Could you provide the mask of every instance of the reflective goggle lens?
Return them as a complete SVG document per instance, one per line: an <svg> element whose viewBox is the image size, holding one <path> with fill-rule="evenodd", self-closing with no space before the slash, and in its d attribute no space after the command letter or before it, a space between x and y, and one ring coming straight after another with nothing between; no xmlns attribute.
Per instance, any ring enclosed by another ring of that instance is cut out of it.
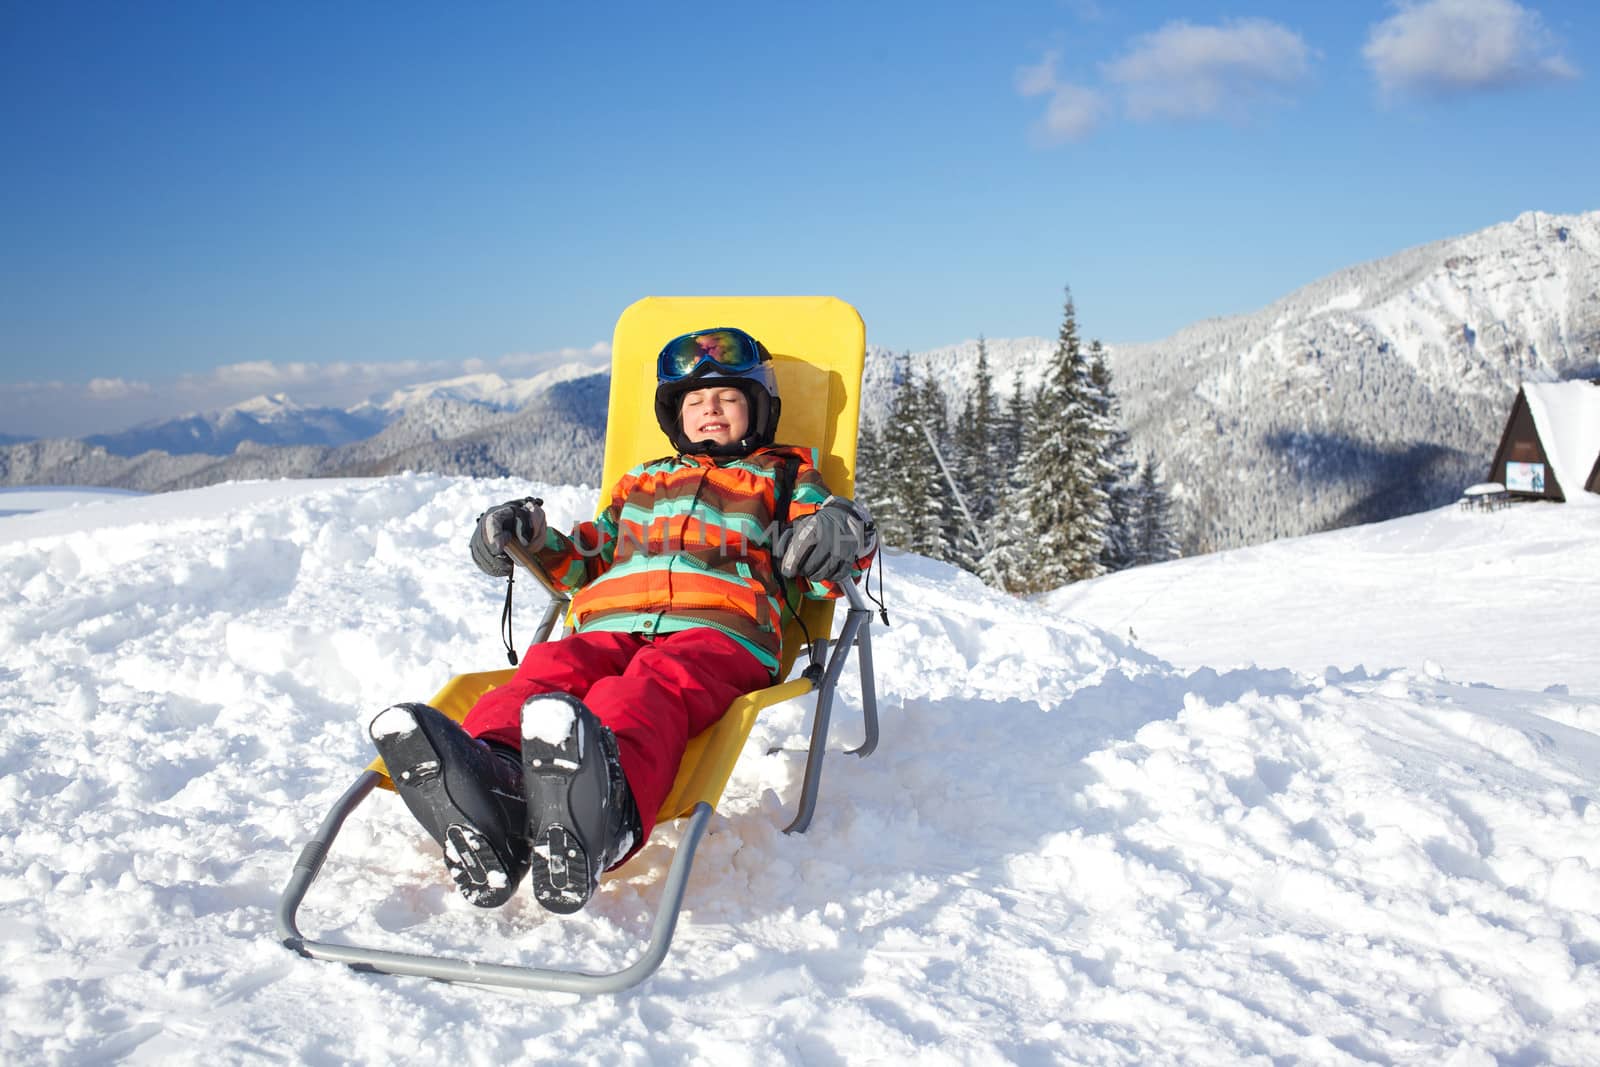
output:
<svg viewBox="0 0 1600 1067"><path fill-rule="evenodd" d="M752 369L759 361L759 353L755 340L742 331L733 329L717 329L683 335L670 341L662 351L659 360L660 376L669 380L685 377L703 362L709 360L725 370L738 371Z"/></svg>

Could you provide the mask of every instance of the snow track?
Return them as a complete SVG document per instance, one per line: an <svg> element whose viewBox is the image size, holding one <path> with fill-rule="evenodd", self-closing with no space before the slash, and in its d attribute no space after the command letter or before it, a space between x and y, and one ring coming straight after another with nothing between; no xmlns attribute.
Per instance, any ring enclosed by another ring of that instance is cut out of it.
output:
<svg viewBox="0 0 1600 1067"><path fill-rule="evenodd" d="M1564 605L1596 603L1596 509L1533 507L1474 518L1440 514L1132 572L1028 606L915 556L887 560L893 626L875 633L883 743L866 761L839 752L860 740L859 691L846 674L816 820L805 836L783 836L803 768L810 707L786 703L761 718L699 854L673 954L644 988L614 999L485 991L360 973L295 957L274 941L272 911L303 839L372 754L362 726L384 704L429 696L452 672L497 666L500 587L466 562L466 531L483 505L537 491L559 525L588 512L592 490L404 475L368 481L248 483L0 519L0 1053L5 1062L499 1062L578 1054L585 1062L1270 1063L1588 1063L1600 1058L1600 691L1592 663L1600 627L1573 609L1564 636L1522 665L1493 662L1447 599L1429 616L1431 561L1477 551L1518 573L1499 593L1500 642ZM667 826L576 918L555 919L523 894L490 913L465 904L401 804L383 794L357 811L300 915L306 933L501 962L613 970L642 944L678 830ZM1390 559L1382 578L1408 612L1389 645L1367 573L1328 564L1332 551ZM1248 597L1226 618L1215 591L1223 567L1233 588L1271 590L1274 575L1316 574L1316 601ZM529 633L542 595L528 591L517 616ZM1118 634L1067 618L1063 596Z"/></svg>

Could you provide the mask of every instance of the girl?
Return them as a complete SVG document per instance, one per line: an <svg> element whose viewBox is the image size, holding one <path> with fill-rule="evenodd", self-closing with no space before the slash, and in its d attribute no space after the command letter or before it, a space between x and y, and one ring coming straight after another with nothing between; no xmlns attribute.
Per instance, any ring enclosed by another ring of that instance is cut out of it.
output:
<svg viewBox="0 0 1600 1067"><path fill-rule="evenodd" d="M515 538L573 598L574 631L563 639L532 645L511 682L482 696L461 725L425 704L397 704L374 717L369 731L409 809L444 850L445 867L470 902L485 907L504 904L529 868L536 900L557 913L581 910L596 889L600 873L622 862L647 840L690 738L716 722L738 695L773 684L782 659L782 620L793 578L806 596L838 596L838 582L857 579L876 548L876 534L863 508L827 492L812 450L773 444L781 404L769 351L743 330L725 327L689 333L667 342L657 360L656 418L676 453L632 468L614 487L604 512L565 535L549 528L537 500L502 503L479 516L470 541L471 558L490 576L505 577L513 566L503 547Z"/></svg>

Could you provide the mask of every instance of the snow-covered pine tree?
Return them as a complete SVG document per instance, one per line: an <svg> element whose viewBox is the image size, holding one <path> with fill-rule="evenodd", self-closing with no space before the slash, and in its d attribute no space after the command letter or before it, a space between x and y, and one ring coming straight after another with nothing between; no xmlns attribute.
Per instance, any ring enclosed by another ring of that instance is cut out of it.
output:
<svg viewBox="0 0 1600 1067"><path fill-rule="evenodd" d="M873 515L877 516L883 505L881 494L884 486L885 474L882 452L883 446L881 431L871 422L863 419L859 425L856 457L854 498L864 504Z"/></svg>
<svg viewBox="0 0 1600 1067"><path fill-rule="evenodd" d="M1140 469L1137 492L1135 496L1133 553L1135 565L1161 562L1177 558L1179 554L1178 541L1171 517L1170 501L1154 460L1147 456Z"/></svg>
<svg viewBox="0 0 1600 1067"><path fill-rule="evenodd" d="M881 511L874 511L883 542L906 550L938 558L942 548L944 519L941 490L943 483L922 427L926 395L924 386L901 361L896 367L894 400L881 440Z"/></svg>
<svg viewBox="0 0 1600 1067"><path fill-rule="evenodd" d="M959 540L962 535L959 507L953 496L951 481L957 475L953 460L954 448L944 392L934 375L929 370L920 381L918 413L922 424L926 429L923 440L932 468L932 481L927 484L930 495L927 514L930 520L937 514L938 541L936 549L925 553L938 560L957 561L960 557Z"/></svg>
<svg viewBox="0 0 1600 1067"><path fill-rule="evenodd" d="M873 501L870 505L882 542L901 548L906 542L906 502L899 454L905 445L904 434L898 430L897 416L904 404L905 376L907 372L903 358L897 356L891 381L893 390L887 416L879 429L877 446L879 455Z"/></svg>
<svg viewBox="0 0 1600 1067"><path fill-rule="evenodd" d="M1019 463L1007 470L997 503L997 509L987 525L987 549L980 562L977 572L980 578L990 586L1012 592L1021 591L1027 583L1033 560L1034 545L1024 503L1025 487L1020 480L1023 469Z"/></svg>
<svg viewBox="0 0 1600 1067"><path fill-rule="evenodd" d="M984 337L979 335L974 389L968 394L954 438L956 476L974 520L982 525L992 517L1002 480L996 438L998 429L997 405Z"/></svg>
<svg viewBox="0 0 1600 1067"><path fill-rule="evenodd" d="M1036 399L1027 388L1020 367L1014 372L1011 394L1004 404L998 405L993 443L995 459L994 476L996 493L994 509L986 528L987 549L978 571L980 577L991 586L1014 592L1022 590L1032 565L1035 548L1026 510L1026 469L1023 459L1027 430Z"/></svg>
<svg viewBox="0 0 1600 1067"><path fill-rule="evenodd" d="M1104 573L1100 559L1109 519L1109 504L1101 484L1114 473L1104 455L1106 428L1095 407L1093 382L1079 340L1074 303L1068 288L1052 369L1035 406L1024 456L1024 510L1037 547L1022 592L1043 591Z"/></svg>
<svg viewBox="0 0 1600 1067"><path fill-rule="evenodd" d="M967 519L975 507L974 498L981 472L982 443L971 430L976 417L975 395L968 393L951 436L951 452L944 457L959 487L967 507L966 513L957 509L957 535L952 542L952 560L964 569L979 573L983 553L978 544L983 535L983 525L980 521L973 530Z"/></svg>
<svg viewBox="0 0 1600 1067"><path fill-rule="evenodd" d="M1139 464L1131 453L1130 436L1122 424L1120 408L1100 340L1091 340L1088 352L1088 363L1096 410L1105 428L1104 457L1110 471L1103 476L1100 487L1107 497L1108 521L1100 561L1105 573L1115 572L1134 565L1134 515L1138 486Z"/></svg>
<svg viewBox="0 0 1600 1067"><path fill-rule="evenodd" d="M892 457L893 444L891 437L894 408L898 406L901 385L906 371L901 357L895 357L889 383L890 395L889 411L881 422L874 424L863 420L861 449L865 456L858 475L857 495L868 508L874 518L880 538L884 543L899 546L903 540L901 526L903 505L898 480L897 464Z"/></svg>
<svg viewBox="0 0 1600 1067"><path fill-rule="evenodd" d="M997 434L998 442L1003 449L1004 467L1008 470L1019 463L1026 443L1027 429L1035 399L1025 385L1020 365L1014 371L1011 395L1005 407L1001 427Z"/></svg>

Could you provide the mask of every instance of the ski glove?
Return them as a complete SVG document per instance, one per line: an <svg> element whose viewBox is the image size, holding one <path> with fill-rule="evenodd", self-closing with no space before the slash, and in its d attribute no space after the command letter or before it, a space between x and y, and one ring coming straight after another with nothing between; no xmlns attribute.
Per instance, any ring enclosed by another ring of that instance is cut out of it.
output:
<svg viewBox="0 0 1600 1067"><path fill-rule="evenodd" d="M871 554L877 547L876 529L865 507L849 499L829 495L817 511L794 522L781 549L780 571L786 577L802 576L812 580L838 582L847 579L859 560Z"/></svg>
<svg viewBox="0 0 1600 1067"><path fill-rule="evenodd" d="M503 549L513 539L527 549L543 545L546 529L546 521L542 508L542 500L530 497L504 503L488 509L478 517L468 546L474 563L489 576L499 578L508 576L513 571L513 562Z"/></svg>

